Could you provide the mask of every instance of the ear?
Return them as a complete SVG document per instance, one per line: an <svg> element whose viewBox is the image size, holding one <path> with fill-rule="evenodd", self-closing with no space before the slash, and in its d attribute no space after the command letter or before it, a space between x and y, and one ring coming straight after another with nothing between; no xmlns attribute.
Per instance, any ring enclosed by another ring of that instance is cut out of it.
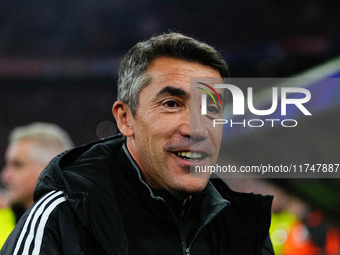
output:
<svg viewBox="0 0 340 255"><path fill-rule="evenodd" d="M116 120L118 128L123 135L127 137L131 136L134 134L133 125L132 126L133 119L130 107L123 102L121 101L116 101L113 106L112 111L113 114Z"/></svg>

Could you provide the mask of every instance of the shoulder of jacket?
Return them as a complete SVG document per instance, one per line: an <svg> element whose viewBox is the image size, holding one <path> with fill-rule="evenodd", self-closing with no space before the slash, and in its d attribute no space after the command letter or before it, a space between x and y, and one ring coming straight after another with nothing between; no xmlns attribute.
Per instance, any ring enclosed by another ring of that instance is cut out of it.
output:
<svg viewBox="0 0 340 255"><path fill-rule="evenodd" d="M124 142L122 135L116 135L110 137L90 142L74 148L69 150L57 157L58 161L58 164L62 166L71 162L73 162L82 157L87 157L90 155L94 155L101 154L103 155L108 154L106 155L114 154L119 150Z"/></svg>
<svg viewBox="0 0 340 255"><path fill-rule="evenodd" d="M12 255L21 254L40 254L40 250L42 245L42 241L46 233L45 229L50 224L49 220L54 210L60 205L66 201L65 197L61 191L51 191L40 198L22 217L19 221L12 233L9 237L4 247L5 253L3 254L14 254Z"/></svg>
<svg viewBox="0 0 340 255"><path fill-rule="evenodd" d="M51 161L48 166L44 169L39 178L33 195L34 197L34 201L38 200L43 195L51 190L64 190L67 195L72 193L64 174L64 170L71 168L76 168L79 166L83 168L84 166L91 167L91 165L101 164L103 167L110 165L113 157L121 147L124 141L121 135L117 135L115 136L88 143L66 151L60 154L53 159Z"/></svg>

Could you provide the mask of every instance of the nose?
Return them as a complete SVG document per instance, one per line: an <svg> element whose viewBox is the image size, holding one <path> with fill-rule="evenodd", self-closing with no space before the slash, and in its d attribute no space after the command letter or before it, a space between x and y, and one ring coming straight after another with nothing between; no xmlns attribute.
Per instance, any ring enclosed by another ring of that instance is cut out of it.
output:
<svg viewBox="0 0 340 255"><path fill-rule="evenodd" d="M207 129L203 124L201 120L201 116L202 115L191 112L187 117L184 122L180 127L180 133L181 135L189 138L193 141L201 141L206 139L208 135L208 133Z"/></svg>

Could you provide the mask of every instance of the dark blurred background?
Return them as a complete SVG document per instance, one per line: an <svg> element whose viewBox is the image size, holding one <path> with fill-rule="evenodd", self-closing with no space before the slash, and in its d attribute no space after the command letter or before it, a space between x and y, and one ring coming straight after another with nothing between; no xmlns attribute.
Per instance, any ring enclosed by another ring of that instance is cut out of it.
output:
<svg viewBox="0 0 340 255"><path fill-rule="evenodd" d="M340 20L339 15L340 1L295 0L277 1L265 0L251 1L241 0L219 1L168 1L146 0L139 1L93 0L23 0L1 1L0 19L0 168L4 165L3 157L7 143L8 134L14 127L37 121L55 122L69 132L76 145L117 133L111 112L111 108L116 96L116 75L120 59L136 42L155 34L170 30L184 33L202 40L214 46L220 51L230 65L231 77L291 77L321 65L340 56ZM318 179L314 180L274 180L275 184L280 186L287 192L298 196L315 208L319 208L339 224L338 216L340 212L339 187L339 179L331 180ZM248 150L247 154L233 159L247 162L256 148L248 147L248 142L262 143L261 137L281 138L280 152L275 153L271 149L270 157L283 157L282 151L292 149L284 146L284 141L294 138L278 130L253 136L237 136L231 143L235 154ZM328 134L327 139L331 142L327 149L333 153L338 153L339 125L332 125L338 122L339 104L316 115L305 125L321 127L318 123L330 123L323 132ZM305 162L320 155L314 150L318 143L307 147L313 151L306 151ZM320 135L320 129L316 129L312 135Z"/></svg>

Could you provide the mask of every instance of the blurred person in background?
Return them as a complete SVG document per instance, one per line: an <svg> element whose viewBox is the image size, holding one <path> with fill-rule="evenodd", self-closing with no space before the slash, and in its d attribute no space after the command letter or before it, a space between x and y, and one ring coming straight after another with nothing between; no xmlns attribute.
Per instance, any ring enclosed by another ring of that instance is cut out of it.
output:
<svg viewBox="0 0 340 255"><path fill-rule="evenodd" d="M8 205L8 199L5 193L5 192L0 190L0 248L1 248L6 239L15 226L16 221L14 212L11 209Z"/></svg>
<svg viewBox="0 0 340 255"><path fill-rule="evenodd" d="M321 211L314 209L301 199L286 192L276 185L268 184L266 188L270 194L274 194L275 197L272 208L273 212L272 217L272 222L270 230L270 234L274 249L276 255L340 255L340 236L339 229L329 221Z"/></svg>
<svg viewBox="0 0 340 255"><path fill-rule="evenodd" d="M340 255L340 235L339 228L329 222L329 220L320 210L310 210L307 205L303 215L299 214L296 210L300 211L303 206L304 202L297 198L291 198L290 205L286 207L286 212L296 212L296 220L290 227L282 247L282 255L293 255L297 254L302 255ZM283 210L279 215L284 213Z"/></svg>
<svg viewBox="0 0 340 255"><path fill-rule="evenodd" d="M9 144L5 156L5 166L1 173L1 179L6 188L0 195L0 248L7 236L21 216L33 203L33 194L36 183L39 176L42 171L53 157L62 152L72 147L73 144L68 134L58 126L54 124L37 122L28 125L15 128L10 134L9 139Z"/></svg>

